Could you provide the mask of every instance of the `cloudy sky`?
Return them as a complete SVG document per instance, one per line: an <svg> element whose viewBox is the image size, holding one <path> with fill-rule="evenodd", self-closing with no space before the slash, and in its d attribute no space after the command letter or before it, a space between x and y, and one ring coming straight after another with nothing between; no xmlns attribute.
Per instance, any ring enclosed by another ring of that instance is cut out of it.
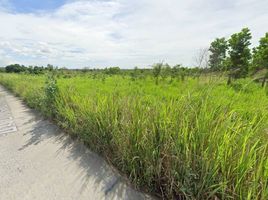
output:
<svg viewBox="0 0 268 200"><path fill-rule="evenodd" d="M163 61L174 64L192 65L198 49L207 47L214 38L223 36L228 37L233 33L239 31L244 27L250 27L253 37L252 42L255 46L268 29L268 0L146 0L44 0L40 1L34 0L0 0L0 67L13 63L19 63L27 65L43 65L50 64L72 68L119 66L123 68L130 68L135 66L144 67L156 62Z"/></svg>

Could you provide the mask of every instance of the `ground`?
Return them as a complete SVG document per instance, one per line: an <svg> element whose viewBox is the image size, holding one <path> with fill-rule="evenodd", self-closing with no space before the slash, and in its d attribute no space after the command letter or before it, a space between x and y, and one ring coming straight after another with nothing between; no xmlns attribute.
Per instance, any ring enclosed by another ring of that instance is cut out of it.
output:
<svg viewBox="0 0 268 200"><path fill-rule="evenodd" d="M97 155L89 151L82 143L71 138L52 123L44 119L37 113L26 106L22 101L15 97L0 86L0 178L0 199L19 200L28 200L41 199L48 200L95 199L149 199L150 197L135 190L114 170L101 158Z"/></svg>

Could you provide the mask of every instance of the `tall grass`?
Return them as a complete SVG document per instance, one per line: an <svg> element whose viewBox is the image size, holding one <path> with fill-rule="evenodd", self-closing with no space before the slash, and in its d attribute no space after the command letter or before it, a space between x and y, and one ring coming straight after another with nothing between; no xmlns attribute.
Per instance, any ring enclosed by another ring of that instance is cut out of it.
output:
<svg viewBox="0 0 268 200"><path fill-rule="evenodd" d="M168 199L268 199L268 100L264 89L248 80L242 80L235 83L231 86L226 86L221 80L213 81L206 78L194 79L189 79L185 81L161 82L157 86L151 78L136 81L132 81L128 78L117 76L109 77L104 80L94 79L85 76L81 77L77 76L69 79L59 78L56 85L58 89L53 98L53 105L47 106L47 96L45 82L46 78L42 76L19 75L1 74L0 83L12 90L23 98L30 106L38 109L48 116L53 117L56 122L72 134L76 135L89 145L91 149L102 154L108 159L119 169L129 177L131 181L140 187ZM53 116L48 110L53 106Z"/></svg>

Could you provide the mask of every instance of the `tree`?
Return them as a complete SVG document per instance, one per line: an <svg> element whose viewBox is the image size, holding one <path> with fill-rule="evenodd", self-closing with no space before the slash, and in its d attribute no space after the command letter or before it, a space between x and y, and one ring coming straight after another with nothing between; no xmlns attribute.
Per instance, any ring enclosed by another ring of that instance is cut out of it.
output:
<svg viewBox="0 0 268 200"><path fill-rule="evenodd" d="M252 65L255 70L268 69L268 31L265 36L262 38L261 38L259 42L259 46L253 49L253 61Z"/></svg>
<svg viewBox="0 0 268 200"><path fill-rule="evenodd" d="M81 73L86 73L90 70L89 67L84 67L81 71L83 72Z"/></svg>
<svg viewBox="0 0 268 200"><path fill-rule="evenodd" d="M175 79L179 74L179 73L181 65L179 64L176 65L171 68L171 81L169 82L172 82L174 78Z"/></svg>
<svg viewBox="0 0 268 200"><path fill-rule="evenodd" d="M159 81L159 77L161 73L163 65L163 63L157 63L153 65L153 76L155 77L156 85L158 85Z"/></svg>
<svg viewBox="0 0 268 200"><path fill-rule="evenodd" d="M104 69L104 73L108 75L113 75L120 74L121 71L119 67L109 67L111 68L106 68Z"/></svg>
<svg viewBox="0 0 268 200"><path fill-rule="evenodd" d="M49 71L53 71L55 68L53 65L49 64L48 63L46 69Z"/></svg>
<svg viewBox="0 0 268 200"><path fill-rule="evenodd" d="M130 72L131 79L134 81L139 77L139 70L137 66L136 66L133 71Z"/></svg>
<svg viewBox="0 0 268 200"><path fill-rule="evenodd" d="M222 38L216 38L211 44L209 50L210 53L209 58L209 67L210 67L212 71L222 71L224 68L224 64L226 57L226 52L228 48L228 43L224 37Z"/></svg>
<svg viewBox="0 0 268 200"><path fill-rule="evenodd" d="M161 69L162 72L161 73L162 80L164 80L171 75L171 68L167 62L166 65L165 63L162 67L162 71Z"/></svg>
<svg viewBox="0 0 268 200"><path fill-rule="evenodd" d="M252 37L249 29L244 27L241 31L241 32L233 34L229 40L228 42L230 48L229 52L230 58L230 63L228 67L230 73L229 74L229 78L228 83L232 82L231 81L231 78L238 78L245 77L248 73L249 64L251 57L251 52L249 47L251 43L250 42L250 41Z"/></svg>
<svg viewBox="0 0 268 200"><path fill-rule="evenodd" d="M264 37L260 39L259 44L259 46L253 49L253 58L252 67L254 71L257 71L265 69L268 70L268 32L267 32ZM262 86L264 86L267 78L268 78L268 74L267 71L264 75L263 79Z"/></svg>
<svg viewBox="0 0 268 200"><path fill-rule="evenodd" d="M13 64L6 66L6 67L5 69L7 73L16 73L25 72L27 69L28 68L23 65L17 64Z"/></svg>
<svg viewBox="0 0 268 200"><path fill-rule="evenodd" d="M33 72L35 74L42 74L44 70L44 68L43 67L35 66L34 65Z"/></svg>
<svg viewBox="0 0 268 200"><path fill-rule="evenodd" d="M185 78L188 74L189 76L188 69L184 67L181 67L179 71L179 74L182 82L186 81L185 80Z"/></svg>

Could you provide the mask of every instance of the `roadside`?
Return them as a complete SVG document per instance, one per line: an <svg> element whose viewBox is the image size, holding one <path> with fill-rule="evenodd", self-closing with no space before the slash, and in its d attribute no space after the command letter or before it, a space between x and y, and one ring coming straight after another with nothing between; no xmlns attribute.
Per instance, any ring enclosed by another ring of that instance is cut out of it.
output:
<svg viewBox="0 0 268 200"><path fill-rule="evenodd" d="M3 112L0 118L0 199L18 200L50 199L48 200L95 199L152 199L150 197L132 189L102 158L88 150L85 146L78 141L75 141L49 121L45 120L34 111L28 108L23 102L0 86L0 110Z"/></svg>

